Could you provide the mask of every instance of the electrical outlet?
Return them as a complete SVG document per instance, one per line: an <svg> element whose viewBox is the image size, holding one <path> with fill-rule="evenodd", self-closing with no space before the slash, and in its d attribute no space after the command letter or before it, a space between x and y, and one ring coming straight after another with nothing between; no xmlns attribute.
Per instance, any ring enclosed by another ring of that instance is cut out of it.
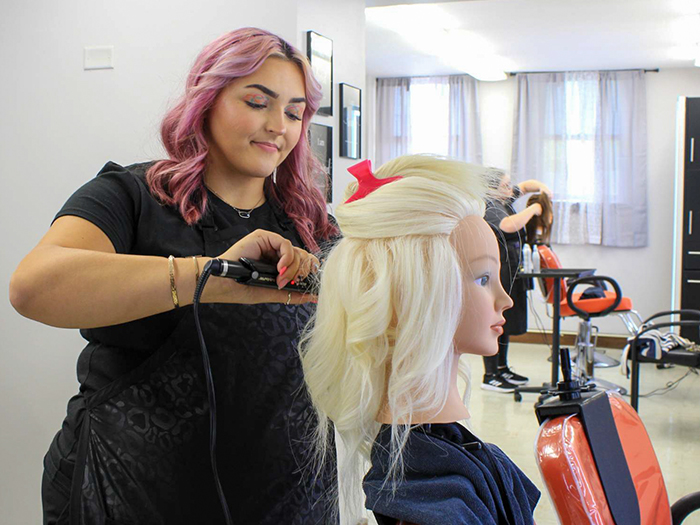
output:
<svg viewBox="0 0 700 525"><path fill-rule="evenodd" d="M113 60L114 46L88 46L84 48L84 70L109 69L114 69Z"/></svg>

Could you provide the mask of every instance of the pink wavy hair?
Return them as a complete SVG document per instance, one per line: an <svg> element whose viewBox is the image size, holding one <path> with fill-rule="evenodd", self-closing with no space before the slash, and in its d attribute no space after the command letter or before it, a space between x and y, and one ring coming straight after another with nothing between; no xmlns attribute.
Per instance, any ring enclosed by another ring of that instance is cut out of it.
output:
<svg viewBox="0 0 700 525"><path fill-rule="evenodd" d="M319 177L326 177L321 164L311 152L307 132L310 120L317 110L322 96L321 87L314 77L306 57L281 38L267 31L255 28L243 28L223 35L205 47L196 60L188 76L184 95L165 116L161 126L161 139L170 158L155 163L147 172L147 181L151 192L162 203L177 207L184 220L191 225L197 223L206 212L207 196L203 177L207 166L208 146L206 135L206 117L221 90L233 80L252 74L271 56L281 57L298 65L304 76L307 104L302 120L302 131L298 143L277 169L276 183L268 176L264 185L266 196L283 209L292 221L306 246L313 251L319 250L317 239L327 239L338 231L328 220L324 195L314 182Z"/></svg>

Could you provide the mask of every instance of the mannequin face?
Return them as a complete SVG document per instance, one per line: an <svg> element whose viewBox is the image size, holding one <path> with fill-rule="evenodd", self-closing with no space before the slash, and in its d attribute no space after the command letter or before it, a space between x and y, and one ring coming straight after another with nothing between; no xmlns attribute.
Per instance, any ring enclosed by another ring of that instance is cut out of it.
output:
<svg viewBox="0 0 700 525"><path fill-rule="evenodd" d="M463 271L463 302L460 322L455 337L455 345L457 352L479 355L495 355L498 351L498 338L503 332L504 317L503 312L514 304L501 285L499 276L500 270L499 251L495 235L482 217L470 216L462 220L451 236L451 241L457 251Z"/></svg>
<svg viewBox="0 0 700 525"><path fill-rule="evenodd" d="M276 57L269 57L255 73L234 80L220 92L209 114L209 160L211 168L220 173L240 177L268 177L289 154L299 141L302 127L302 119L306 105L305 100L305 81L299 66L292 62Z"/></svg>

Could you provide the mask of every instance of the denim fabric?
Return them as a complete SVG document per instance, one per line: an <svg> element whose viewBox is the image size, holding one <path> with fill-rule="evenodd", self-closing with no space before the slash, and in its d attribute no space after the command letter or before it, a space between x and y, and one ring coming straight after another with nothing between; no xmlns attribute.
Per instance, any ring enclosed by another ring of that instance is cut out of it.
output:
<svg viewBox="0 0 700 525"><path fill-rule="evenodd" d="M363 481L367 508L380 515L421 525L503 525L533 525L533 513L541 493L518 467L495 445L482 442L460 424L421 425L412 430L404 454L405 476L396 483L396 492L392 493L392 482L385 483L389 464L389 449L390 427L384 424L372 450L372 467Z"/></svg>

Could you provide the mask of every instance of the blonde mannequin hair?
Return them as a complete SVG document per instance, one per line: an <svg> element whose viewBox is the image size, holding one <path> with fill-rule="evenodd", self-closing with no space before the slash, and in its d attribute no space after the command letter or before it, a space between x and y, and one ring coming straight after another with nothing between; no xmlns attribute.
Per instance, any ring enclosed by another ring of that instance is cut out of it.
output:
<svg viewBox="0 0 700 525"><path fill-rule="evenodd" d="M392 415L391 460L391 479L402 477L401 455L414 414L438 413L446 403L452 370L454 350L453 341L462 309L462 267L449 235L466 216L483 216L490 180L483 168L453 160L424 155L400 157L381 166L374 175L378 178L403 177L377 189L366 197L337 207L336 217L344 238L330 251L323 265L317 311L302 337L300 345L305 379L320 422L315 437L319 461L324 462L328 456L328 440L335 424L344 450L339 467L340 486L343 494L343 523L357 523L361 513L359 482L381 424L375 420L385 403ZM354 182L347 187L344 202L356 191L358 183Z"/></svg>

